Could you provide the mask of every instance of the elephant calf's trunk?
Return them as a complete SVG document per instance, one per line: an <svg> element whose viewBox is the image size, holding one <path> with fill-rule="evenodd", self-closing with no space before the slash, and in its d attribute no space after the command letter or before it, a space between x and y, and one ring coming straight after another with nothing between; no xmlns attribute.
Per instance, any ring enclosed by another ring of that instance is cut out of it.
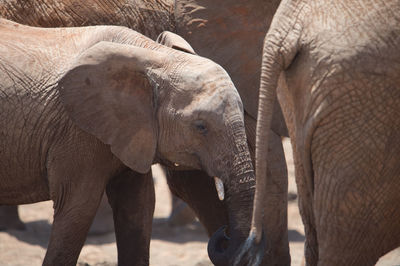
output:
<svg viewBox="0 0 400 266"><path fill-rule="evenodd" d="M208 244L208 252L210 259L213 263L215 265L219 266L232 265L232 259L240 246L244 241L250 229L250 223L255 181L254 177L254 173L251 169L251 172L236 179L236 181L241 181L245 180L249 182L242 183L238 182L234 187L227 185L227 189L225 199L226 204L228 209L229 225L219 228L211 237ZM215 179L216 187L224 188L222 182L219 178Z"/></svg>

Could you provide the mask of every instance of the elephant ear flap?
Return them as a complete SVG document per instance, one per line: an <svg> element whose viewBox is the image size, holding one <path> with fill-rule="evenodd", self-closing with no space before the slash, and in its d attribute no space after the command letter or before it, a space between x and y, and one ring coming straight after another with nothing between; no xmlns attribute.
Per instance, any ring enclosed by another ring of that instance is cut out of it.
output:
<svg viewBox="0 0 400 266"><path fill-rule="evenodd" d="M167 31L163 31L157 38L156 42L171 48L192 54L196 54L194 50L186 40L180 36L174 33Z"/></svg>
<svg viewBox="0 0 400 266"><path fill-rule="evenodd" d="M148 60L152 52L147 49L113 43L102 42L93 46L80 55L75 63L60 80L58 86L61 101L67 113L71 119L78 127L100 139L104 143L110 145L111 151L126 165L137 172L144 173L148 172L155 156L157 140L155 114L154 92L146 75L146 66L155 63Z"/></svg>

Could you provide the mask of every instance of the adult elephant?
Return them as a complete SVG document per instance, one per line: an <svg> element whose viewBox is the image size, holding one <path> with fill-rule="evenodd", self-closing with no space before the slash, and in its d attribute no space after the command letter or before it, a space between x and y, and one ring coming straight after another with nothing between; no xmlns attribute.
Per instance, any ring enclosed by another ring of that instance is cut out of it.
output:
<svg viewBox="0 0 400 266"><path fill-rule="evenodd" d="M211 58L227 70L240 94L244 105L246 132L251 154L254 154L259 81L262 47L262 42L280 0L263 1L259 0L238 1L234 0L215 1L209 0L162 0L140 1L114 0L110 1L92 0L81 2L66 0L62 1L48 0L37 1L29 0L2 0L0 7L0 16L31 25L47 27L107 24L127 26L155 39L161 31L166 30L176 32L187 40L198 54ZM264 260L265 265L290 265L287 225L287 175L286 164L280 136L288 136L285 124L277 103L269 140L272 151L267 158L271 177L268 180L268 190L265 197L264 224L268 242L268 249L265 253ZM210 235L229 221L225 206L219 202L215 194L214 184L207 178L205 173L200 171L186 171L170 167L167 172L168 183L172 191L188 203L205 226ZM227 259L223 253L212 254L214 262ZM208 191L201 194L197 191Z"/></svg>
<svg viewBox="0 0 400 266"><path fill-rule="evenodd" d="M140 184L152 182L150 167L155 162L192 169L203 169L208 175L208 179L225 184L219 191L220 198L225 202L229 216L229 230L232 240L229 250L232 255L248 231L255 179L245 133L243 109L241 99L227 73L213 61L187 52L181 52L159 44L128 28L109 26L46 29L26 26L2 19L0 23L1 40L0 45L0 103L1 138L0 171L0 204L25 204L51 199L54 203L54 220L44 265L75 265L90 225L105 189L113 210L115 224L119 263L123 265L147 265L153 208L143 217L135 212L147 206L146 201L154 202L154 194ZM172 39L172 43L183 40L173 34L167 32L162 34L164 40Z"/></svg>
<svg viewBox="0 0 400 266"><path fill-rule="evenodd" d="M338 4L331 1L285 0L278 9L264 43L257 135L256 171L258 175L252 229L247 247L258 243L262 234L262 199L265 192L265 180L263 176L267 167L265 163L268 147L268 135L276 93L284 112L293 146L300 208L306 234L305 252L307 265L374 265L381 256L400 245L400 135L400 2L396 0L383 1L379 0L342 1ZM280 74L286 86L277 87ZM250 248L249 254L254 254L255 249Z"/></svg>

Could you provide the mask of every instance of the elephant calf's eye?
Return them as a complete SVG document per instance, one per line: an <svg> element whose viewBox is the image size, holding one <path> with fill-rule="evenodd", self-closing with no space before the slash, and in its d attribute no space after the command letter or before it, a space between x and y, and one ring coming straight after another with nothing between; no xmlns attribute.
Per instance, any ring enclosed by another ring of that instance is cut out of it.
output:
<svg viewBox="0 0 400 266"><path fill-rule="evenodd" d="M197 131L203 135L206 135L208 131L206 126L205 125L204 121L200 120L197 120L194 122L194 126Z"/></svg>

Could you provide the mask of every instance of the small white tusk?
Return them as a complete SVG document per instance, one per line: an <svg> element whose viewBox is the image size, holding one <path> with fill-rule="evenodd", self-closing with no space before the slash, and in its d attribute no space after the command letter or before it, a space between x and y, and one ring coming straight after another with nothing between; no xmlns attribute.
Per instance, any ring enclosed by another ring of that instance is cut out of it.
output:
<svg viewBox="0 0 400 266"><path fill-rule="evenodd" d="M174 166L178 167L180 165L178 163L174 163Z"/></svg>
<svg viewBox="0 0 400 266"><path fill-rule="evenodd" d="M215 184L219 199L222 201L224 200L224 186L222 180L218 177L214 177Z"/></svg>

